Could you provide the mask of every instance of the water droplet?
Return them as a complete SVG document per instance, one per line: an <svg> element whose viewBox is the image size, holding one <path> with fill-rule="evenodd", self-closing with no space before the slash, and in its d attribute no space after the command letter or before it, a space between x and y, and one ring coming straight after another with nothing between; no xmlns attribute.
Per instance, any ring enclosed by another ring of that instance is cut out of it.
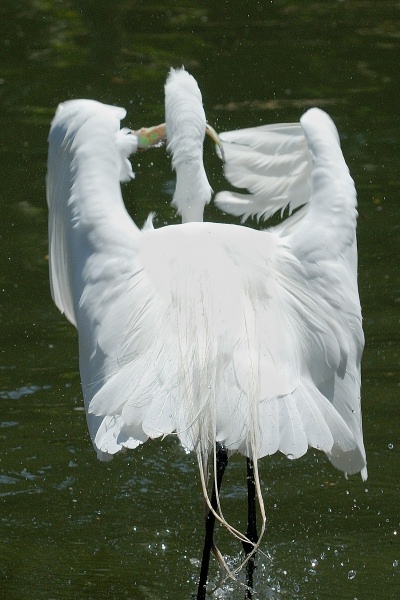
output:
<svg viewBox="0 0 400 600"><path fill-rule="evenodd" d="M398 560L394 560L393 563L393 567L398 567L399 562Z"/></svg>
<svg viewBox="0 0 400 600"><path fill-rule="evenodd" d="M300 586L298 584L294 584L293 588L295 592L299 592L300 590Z"/></svg>
<svg viewBox="0 0 400 600"><path fill-rule="evenodd" d="M294 458L295 458L293 454L287 454L287 458L290 460L294 460Z"/></svg>
<svg viewBox="0 0 400 600"><path fill-rule="evenodd" d="M355 578L356 576L356 571L354 570L350 570L348 573L348 579L351 580Z"/></svg>
<svg viewBox="0 0 400 600"><path fill-rule="evenodd" d="M391 450L392 450L394 446L393 443L389 443L388 445L388 449Z"/></svg>
<svg viewBox="0 0 400 600"><path fill-rule="evenodd" d="M317 566L318 566L318 560L316 559L311 559L311 565L313 569Z"/></svg>

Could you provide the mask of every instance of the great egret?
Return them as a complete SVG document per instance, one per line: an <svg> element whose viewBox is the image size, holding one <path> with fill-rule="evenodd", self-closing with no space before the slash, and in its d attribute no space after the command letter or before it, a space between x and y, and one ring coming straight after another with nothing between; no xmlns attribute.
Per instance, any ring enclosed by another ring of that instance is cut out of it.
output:
<svg viewBox="0 0 400 600"><path fill-rule="evenodd" d="M80 370L89 431L99 458L105 461L123 449L136 447L149 439L176 433L184 447L197 453L203 489L209 510L198 599L205 598L209 551L213 546L213 523L216 518L243 541L250 565L266 524L257 465L258 459L279 451L293 459L305 454L309 446L324 451L334 466L348 474L360 472L364 480L367 476L360 407L360 361L364 343L357 285L356 192L341 151L336 127L324 112L313 108L303 115L299 124L270 125L222 134L226 178L235 186L248 189L250 194L223 192L215 196L218 207L231 214L266 218L281 209L299 209L277 226L261 231L238 225L203 222L203 210L212 193L203 165L202 153L206 122L200 91L194 79L183 69L170 72L166 85L166 134L177 178L173 202L184 223L154 229L151 216L141 231L128 215L121 196L120 183L134 176L127 156L164 136L164 128L134 132L119 127L126 110L89 100L68 101L59 106L50 130L47 187L49 211L49 255L51 290L56 305L78 329ZM244 536L224 520L219 499L219 488L229 452L237 451L247 457L249 481L249 529ZM214 489L210 499L207 488L209 458L214 465ZM262 517L261 536L257 535L254 519L256 497Z"/></svg>

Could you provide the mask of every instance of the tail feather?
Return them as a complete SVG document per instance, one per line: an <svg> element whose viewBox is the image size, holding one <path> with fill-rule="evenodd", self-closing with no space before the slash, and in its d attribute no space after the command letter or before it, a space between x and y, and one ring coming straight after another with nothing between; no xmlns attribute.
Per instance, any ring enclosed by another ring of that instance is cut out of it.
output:
<svg viewBox="0 0 400 600"><path fill-rule="evenodd" d="M291 396L287 396L279 399L280 438L279 445L279 450L290 458L299 458L307 452L308 446L307 439L303 423L296 405L295 399Z"/></svg>

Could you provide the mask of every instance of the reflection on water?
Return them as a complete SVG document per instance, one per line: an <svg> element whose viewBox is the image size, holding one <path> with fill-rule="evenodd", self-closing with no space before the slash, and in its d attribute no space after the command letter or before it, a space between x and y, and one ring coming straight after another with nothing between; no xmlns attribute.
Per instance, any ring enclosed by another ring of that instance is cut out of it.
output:
<svg viewBox="0 0 400 600"><path fill-rule="evenodd" d="M23 397L27 395L33 394L40 391L42 389L48 389L51 387L50 385L44 386L41 388L32 384L31 386L23 386L15 390L4 390L0 391L0 398L18 400Z"/></svg>
<svg viewBox="0 0 400 600"><path fill-rule="evenodd" d="M337 121L346 157L359 190L360 285L367 342L363 365L364 426L370 473L367 483L354 476L347 481L316 452L291 463L278 455L262 462L261 471L268 521L264 555L259 556L256 578L259 597L333 600L398 599L400 590L399 445L399 314L400 284L398 254L400 212L398 164L400 137L397 81L400 10L399 2L344 0L206 3L134 2L40 2L3 0L0 27L1 176L0 181L1 263L0 450L0 597L8 600L37 599L191 598L196 589L203 534L203 506L194 457L185 453L173 439L152 443L105 464L97 462L87 433L79 383L76 334L52 305L48 290L46 214L44 191L47 132L57 102L70 97L87 96L128 107L127 125L141 126L159 122L163 114L163 83L168 67L184 63L200 82L209 120L221 130L279 120L295 121L311 103L324 107ZM161 152L156 158L145 156L135 163L136 181L124 190L127 204L139 223L155 208L160 224L173 218L170 202L171 167ZM245 472L242 458L231 459L223 489L226 517L243 529ZM214 598L242 599L243 591L227 582L220 588L216 565L213 567ZM218 530L219 545L232 566L240 561L238 542ZM215 191L221 188L220 164L206 145L205 161ZM211 205L207 218L224 219Z"/></svg>

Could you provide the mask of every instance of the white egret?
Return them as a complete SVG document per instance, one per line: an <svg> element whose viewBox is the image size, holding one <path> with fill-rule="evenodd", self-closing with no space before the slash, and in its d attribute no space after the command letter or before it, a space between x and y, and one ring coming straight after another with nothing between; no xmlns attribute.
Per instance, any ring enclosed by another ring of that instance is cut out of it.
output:
<svg viewBox="0 0 400 600"><path fill-rule="evenodd" d="M145 144L147 130L137 133L119 129L125 110L85 99L60 104L50 130L47 187L49 210L49 253L51 292L56 305L78 329L80 371L89 431L100 460L106 460L125 448L133 449L148 439L175 433L184 447L196 452L209 513L198 599L205 598L213 519L217 518L244 542L249 565L260 542L253 519L257 497L265 530L265 516L257 467L258 459L279 451L293 459L305 454L309 446L324 451L334 466L348 474L359 472L366 478L366 459L362 434L360 399L360 360L364 345L357 285L356 192L341 151L337 131L329 116L315 108L304 114L299 124L271 125L222 134L226 177L233 185L250 190L249 194L222 192L216 196L216 204L227 213L267 218L278 210L300 208L280 224L262 231L238 225L203 222L203 210L212 193L203 165L202 153L206 121L199 89L194 79L184 69L170 72L166 85L166 132L177 180L173 202L184 223L153 229L151 216L141 231L129 216L122 201L120 183L134 176L127 157ZM236 451L247 457L249 480L249 529L244 536L223 519L218 490L229 453ZM207 491L207 472L210 457L214 465L214 487L211 499ZM153 137L163 135L163 127Z"/></svg>

